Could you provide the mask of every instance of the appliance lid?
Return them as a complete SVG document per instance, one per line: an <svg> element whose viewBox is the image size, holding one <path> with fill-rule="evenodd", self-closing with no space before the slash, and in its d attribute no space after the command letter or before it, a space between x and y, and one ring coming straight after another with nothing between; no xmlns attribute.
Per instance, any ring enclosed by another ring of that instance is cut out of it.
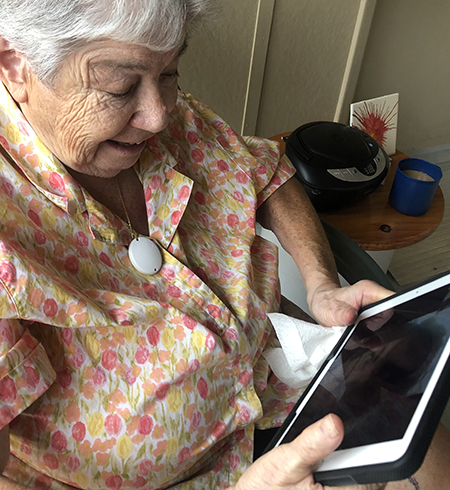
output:
<svg viewBox="0 0 450 490"><path fill-rule="evenodd" d="M310 153L327 159L343 165L346 167L362 165L360 163L370 159L374 150L373 145L362 136L360 131L352 127L330 122L322 122L318 124L307 125L303 130L297 132L296 136L304 148Z"/></svg>

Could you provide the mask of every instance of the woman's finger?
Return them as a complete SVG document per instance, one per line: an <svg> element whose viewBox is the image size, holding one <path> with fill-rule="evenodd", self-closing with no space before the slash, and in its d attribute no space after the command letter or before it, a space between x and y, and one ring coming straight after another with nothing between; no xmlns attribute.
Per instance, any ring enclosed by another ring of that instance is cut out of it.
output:
<svg viewBox="0 0 450 490"><path fill-rule="evenodd" d="M239 481L236 488L240 490L289 489L306 490L323 488L319 485L315 485L312 474L313 469L317 467L319 462L334 451L338 447L342 440L344 432L342 422L336 415L330 414L303 431L293 442L279 446L258 459L244 474Z"/></svg>

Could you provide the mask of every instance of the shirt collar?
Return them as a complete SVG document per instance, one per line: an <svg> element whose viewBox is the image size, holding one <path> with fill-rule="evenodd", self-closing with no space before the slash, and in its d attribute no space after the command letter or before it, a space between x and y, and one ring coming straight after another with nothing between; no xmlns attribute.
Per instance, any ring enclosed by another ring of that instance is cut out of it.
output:
<svg viewBox="0 0 450 490"><path fill-rule="evenodd" d="M83 193L78 183L74 180L61 163L48 149L41 141L27 121L4 85L0 82L0 142L7 151L15 163L30 182L37 188L52 202L69 213L83 212L86 208Z"/></svg>
<svg viewBox="0 0 450 490"><path fill-rule="evenodd" d="M172 142L170 135L170 129L168 128L162 132L152 137L148 142L149 147L144 150L139 162L139 175L144 188L148 217L149 237L159 242L163 247L167 248L172 240L188 204L193 188L194 182L176 169L178 163L179 147Z"/></svg>

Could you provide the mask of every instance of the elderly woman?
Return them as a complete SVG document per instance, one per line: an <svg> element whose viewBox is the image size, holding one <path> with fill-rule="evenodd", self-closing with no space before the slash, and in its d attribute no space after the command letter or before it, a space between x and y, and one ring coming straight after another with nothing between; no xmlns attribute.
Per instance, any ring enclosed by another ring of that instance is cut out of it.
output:
<svg viewBox="0 0 450 490"><path fill-rule="evenodd" d="M261 351L273 341L267 313L280 308L275 247L255 235L255 217L274 231L295 260L305 280L311 311L322 325L351 323L359 307L390 294L369 281L340 290L331 254L317 220L287 161L280 158L275 143L254 138L242 139L214 113L191 96L178 91L178 64L191 25L207 13L207 0L2 0L0 26L0 183L1 191L0 253L0 452L4 474L0 488L66 488L73 486L85 489L162 488L179 484L179 488L263 488L264 484L308 489L312 486L311 465L334 449L342 438L342 424L332 415L307 430L293 443L268 454L252 465L255 423L261 429L280 425L298 395L271 375ZM289 459L289 466L282 474L275 468Z"/></svg>

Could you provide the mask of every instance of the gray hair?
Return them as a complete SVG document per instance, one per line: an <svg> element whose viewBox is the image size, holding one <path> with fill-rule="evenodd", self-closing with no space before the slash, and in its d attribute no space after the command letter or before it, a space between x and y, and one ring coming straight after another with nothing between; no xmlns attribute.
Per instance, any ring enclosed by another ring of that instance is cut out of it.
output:
<svg viewBox="0 0 450 490"><path fill-rule="evenodd" d="M169 51L181 45L187 29L210 11L212 0L0 0L0 34L11 46L25 56L31 68L41 80L50 79L65 59L89 42L108 39L142 45L156 51Z"/></svg>

